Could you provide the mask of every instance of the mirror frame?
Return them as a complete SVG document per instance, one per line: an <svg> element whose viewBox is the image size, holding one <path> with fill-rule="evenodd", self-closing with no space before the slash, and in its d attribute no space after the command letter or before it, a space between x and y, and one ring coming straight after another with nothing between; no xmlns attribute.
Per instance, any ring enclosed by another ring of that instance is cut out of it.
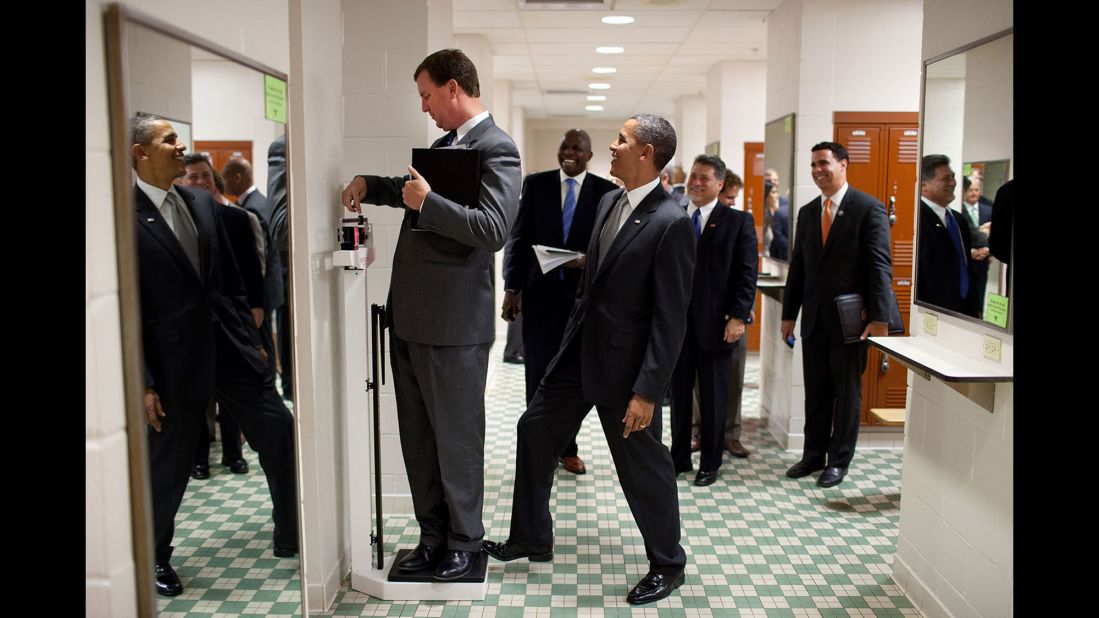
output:
<svg viewBox="0 0 1099 618"><path fill-rule="evenodd" d="M920 182L918 172L915 190L916 216L916 226L913 240L915 257L913 263L913 304L928 312L946 315L996 331L1013 334L1014 308L1014 268L1008 267L1007 279L1008 291L1008 312L1007 327L1002 327L989 321L960 313L918 299L919 277L918 269L919 231ZM927 73L929 65L979 47L1013 34L1015 30L1011 27L924 60L921 74L919 136L919 158L916 165L925 156L926 118ZM963 161L951 162L959 168L955 172L961 175ZM1014 263L1014 244L1012 239L1011 263Z"/></svg>
<svg viewBox="0 0 1099 618"><path fill-rule="evenodd" d="M132 541L138 616L157 616L157 598L153 591L154 550L152 518L152 499L143 398L144 382L140 298L132 190L133 183L129 143L129 116L131 109L126 82L129 74L127 40L129 28L142 27L284 81L289 98L291 84L287 74L144 13L117 3L110 3L103 12L110 140L114 227L118 284L124 407L129 457L129 483ZM304 540L300 494L301 490L300 434L301 426L299 408L295 399L294 420L294 473L299 492L297 515L299 519L299 576L301 600L300 615L308 616L304 578ZM289 116L285 124L287 169L287 196L291 195L289 164L291 150ZM293 298L293 269L289 268L287 296ZM298 381L297 367L293 362L291 370L294 381ZM293 263L292 242L287 253Z"/></svg>

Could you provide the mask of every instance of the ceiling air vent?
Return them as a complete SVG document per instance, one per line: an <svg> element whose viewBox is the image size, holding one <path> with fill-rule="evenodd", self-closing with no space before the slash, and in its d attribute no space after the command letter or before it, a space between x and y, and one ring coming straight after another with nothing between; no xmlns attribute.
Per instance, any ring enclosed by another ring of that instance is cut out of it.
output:
<svg viewBox="0 0 1099 618"><path fill-rule="evenodd" d="M520 10L605 10L609 10L613 9L613 0L518 0L518 5Z"/></svg>

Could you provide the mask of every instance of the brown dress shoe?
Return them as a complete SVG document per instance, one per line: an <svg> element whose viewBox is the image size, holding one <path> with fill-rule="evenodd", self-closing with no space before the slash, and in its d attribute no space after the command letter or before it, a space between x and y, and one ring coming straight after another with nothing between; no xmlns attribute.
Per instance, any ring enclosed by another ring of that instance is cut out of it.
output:
<svg viewBox="0 0 1099 618"><path fill-rule="evenodd" d="M725 447L728 452L734 456L740 458L745 458L749 457L750 453L740 442L739 440L730 440L725 440Z"/></svg>
<svg viewBox="0 0 1099 618"><path fill-rule="evenodd" d="M691 452L698 452L701 450L700 435L700 428L696 426L692 427L691 442Z"/></svg>
<svg viewBox="0 0 1099 618"><path fill-rule="evenodd" d="M564 468L568 471L574 474L581 475L586 473L586 468L582 459L576 456L566 456L561 459Z"/></svg>

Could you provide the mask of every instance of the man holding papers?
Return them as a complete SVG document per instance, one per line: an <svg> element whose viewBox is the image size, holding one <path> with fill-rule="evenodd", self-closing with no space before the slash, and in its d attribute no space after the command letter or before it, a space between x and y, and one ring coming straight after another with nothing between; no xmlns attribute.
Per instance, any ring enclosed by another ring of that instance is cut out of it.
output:
<svg viewBox="0 0 1099 618"><path fill-rule="evenodd" d="M521 177L519 155L513 140L495 124L480 102L476 66L458 49L436 51L423 60L413 73L423 109L447 134L432 144L432 148L451 147L480 150L480 190L477 202L459 203L432 191L430 178L409 166L410 177L355 176L344 191L341 202L352 212L361 212L361 203L406 208L395 251L387 315L392 341L391 353L400 437L416 515L421 531L418 546L396 566L403 573L434 572L435 580L456 580L468 574L476 561L485 531L482 523L485 414L484 399L489 349L493 341L493 254L504 246L519 198Z"/></svg>
<svg viewBox="0 0 1099 618"><path fill-rule="evenodd" d="M598 203L602 196L617 188L610 181L586 172L592 155L590 138L584 130L572 129L565 133L557 153L560 169L532 174L525 178L518 214L505 255L504 270L505 294L502 310L502 319L512 321L523 311L522 331L525 361L526 400L529 405L550 361L559 348L569 314L573 306L586 256L582 255L544 273L533 245L545 246L542 252L552 259L560 255L552 249L565 249L581 253L586 251L593 227ZM584 462L579 458L575 435L560 456L565 469L575 474L586 473Z"/></svg>

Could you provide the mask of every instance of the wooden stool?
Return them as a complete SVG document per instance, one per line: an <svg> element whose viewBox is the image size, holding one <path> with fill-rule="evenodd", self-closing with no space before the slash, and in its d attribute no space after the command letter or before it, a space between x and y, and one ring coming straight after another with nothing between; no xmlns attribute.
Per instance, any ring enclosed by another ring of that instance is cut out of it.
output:
<svg viewBox="0 0 1099 618"><path fill-rule="evenodd" d="M905 423L905 408L870 408L871 415L879 420L881 425L896 427L903 427Z"/></svg>

